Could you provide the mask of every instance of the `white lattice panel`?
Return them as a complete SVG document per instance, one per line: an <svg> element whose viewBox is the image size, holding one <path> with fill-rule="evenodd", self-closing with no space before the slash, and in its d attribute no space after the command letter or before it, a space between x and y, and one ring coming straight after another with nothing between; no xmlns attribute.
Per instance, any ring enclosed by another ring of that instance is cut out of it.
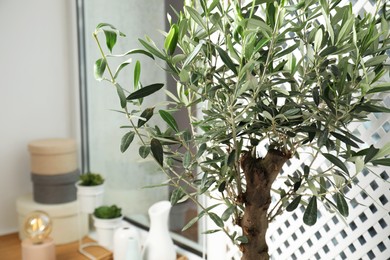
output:
<svg viewBox="0 0 390 260"><path fill-rule="evenodd" d="M358 175L352 188L345 192L350 201L350 214L344 223L342 218L328 212L324 208L320 208L319 218L316 225L311 227L302 224L303 206L291 213L286 212L270 225L268 233L269 237L270 253L273 259L375 259L386 260L390 255L390 198L389 169L384 167L375 167L372 173L365 169ZM378 114L370 116L371 121L356 128L354 132L368 143L379 147L381 142L390 140L390 126L387 115ZM295 160L284 173L292 172L299 167L306 158L301 158L301 161ZM386 103L390 102L390 97L386 97ZM318 163L324 165L320 160Z"/></svg>
<svg viewBox="0 0 390 260"><path fill-rule="evenodd" d="M388 167L374 167L371 172L364 170L356 176L355 183L351 189L345 190L347 198L349 198L350 213L348 218L344 220L342 217L328 212L319 202L319 213L317 223L311 227L304 224L302 220L304 209L303 205L291 213L286 212L271 223L268 232L268 239L269 249L272 259L278 260L289 259L353 259L377 259L382 260L389 259L390 253L390 187L389 178L390 172ZM373 144L378 147L385 141L390 141L390 129L389 116L381 114L370 115L371 122L355 125L354 133L367 141L367 145ZM285 168L281 177L286 176L310 162L310 156L302 154L300 160L294 158ZM237 247L227 241L228 248L227 259L240 259L240 253ZM325 161L319 160L312 166L321 169L327 168ZM283 185L284 179L280 178L279 182L274 184L275 188ZM390 104L390 97L386 97L385 103Z"/></svg>

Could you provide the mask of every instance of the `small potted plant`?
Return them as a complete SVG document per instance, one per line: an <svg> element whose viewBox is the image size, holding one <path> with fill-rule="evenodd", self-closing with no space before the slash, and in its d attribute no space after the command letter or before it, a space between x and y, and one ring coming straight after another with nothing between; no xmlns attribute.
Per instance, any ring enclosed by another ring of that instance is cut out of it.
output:
<svg viewBox="0 0 390 260"><path fill-rule="evenodd" d="M104 179L101 175L97 173L88 172L80 175L80 180L76 183L77 191L77 197L79 201L80 205L80 211L90 214L94 213L94 209L102 205L103 203L104 183Z"/></svg>
<svg viewBox="0 0 390 260"><path fill-rule="evenodd" d="M93 213L94 225L96 229L97 236L97 240L99 244L109 249L112 249L113 239L114 233L116 229L120 227L122 219L122 215L121 208L115 205L108 206L104 205L96 208Z"/></svg>

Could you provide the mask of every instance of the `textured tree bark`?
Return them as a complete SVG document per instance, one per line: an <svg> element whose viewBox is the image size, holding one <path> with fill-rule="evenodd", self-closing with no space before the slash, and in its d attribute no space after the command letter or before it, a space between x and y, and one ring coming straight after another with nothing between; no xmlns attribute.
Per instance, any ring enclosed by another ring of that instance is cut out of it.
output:
<svg viewBox="0 0 390 260"><path fill-rule="evenodd" d="M268 221L267 212L271 202L271 197L270 193L272 184L281 170L284 164L291 156L289 153L285 153L277 150L269 150L267 154L264 158L254 158L249 152L241 157L241 166L244 172L246 180L246 190L242 197L245 204L244 214L240 224L244 234L248 239L248 243L241 244L241 249L243 253L242 260L269 260L268 247L266 241L266 232L268 228Z"/></svg>

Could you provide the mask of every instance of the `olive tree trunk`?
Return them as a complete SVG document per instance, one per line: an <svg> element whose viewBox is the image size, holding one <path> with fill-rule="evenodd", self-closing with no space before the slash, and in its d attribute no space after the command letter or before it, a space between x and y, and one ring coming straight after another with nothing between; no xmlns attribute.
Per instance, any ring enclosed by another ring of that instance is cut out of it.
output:
<svg viewBox="0 0 390 260"><path fill-rule="evenodd" d="M245 154L241 159L241 166L244 172L246 180L246 190L243 196L243 201L245 204L245 209L243 217L240 224L244 234L248 239L248 243L241 244L241 248L243 255L242 260L269 260L268 247L266 241L266 234L268 227L268 218L267 214L271 201L271 195L270 193L272 184L281 170L284 164L291 156L289 153L285 153L277 150L269 150L267 154L264 158L255 158L249 153Z"/></svg>

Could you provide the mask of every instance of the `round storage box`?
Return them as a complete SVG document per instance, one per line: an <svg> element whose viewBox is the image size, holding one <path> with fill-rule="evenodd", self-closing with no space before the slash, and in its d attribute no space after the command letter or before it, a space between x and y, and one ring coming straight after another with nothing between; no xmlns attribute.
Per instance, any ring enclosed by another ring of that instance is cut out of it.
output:
<svg viewBox="0 0 390 260"><path fill-rule="evenodd" d="M53 204L64 203L74 201L77 199L77 190L75 184L79 178L79 169L70 173L54 175L40 175L32 173L31 177L33 184L33 197L35 202L45 204Z"/></svg>
<svg viewBox="0 0 390 260"><path fill-rule="evenodd" d="M28 194L17 199L16 204L18 214L19 230L19 235L20 239L24 239L25 235L23 231L23 224L26 215L35 210L40 210L48 213L52 220L52 231L50 235L54 240L54 244L64 244L77 241L77 240L88 234L88 215L80 212L79 213L77 201L54 205L50 205L40 204L33 201L32 194Z"/></svg>
<svg viewBox="0 0 390 260"><path fill-rule="evenodd" d="M76 151L77 149L75 140L71 139L62 138L57 138L55 139L47 139L37 140L33 141L28 144L28 149L30 153L31 170L34 174L45 175L53 175L67 173L75 171L78 167L77 160L77 155Z"/></svg>

